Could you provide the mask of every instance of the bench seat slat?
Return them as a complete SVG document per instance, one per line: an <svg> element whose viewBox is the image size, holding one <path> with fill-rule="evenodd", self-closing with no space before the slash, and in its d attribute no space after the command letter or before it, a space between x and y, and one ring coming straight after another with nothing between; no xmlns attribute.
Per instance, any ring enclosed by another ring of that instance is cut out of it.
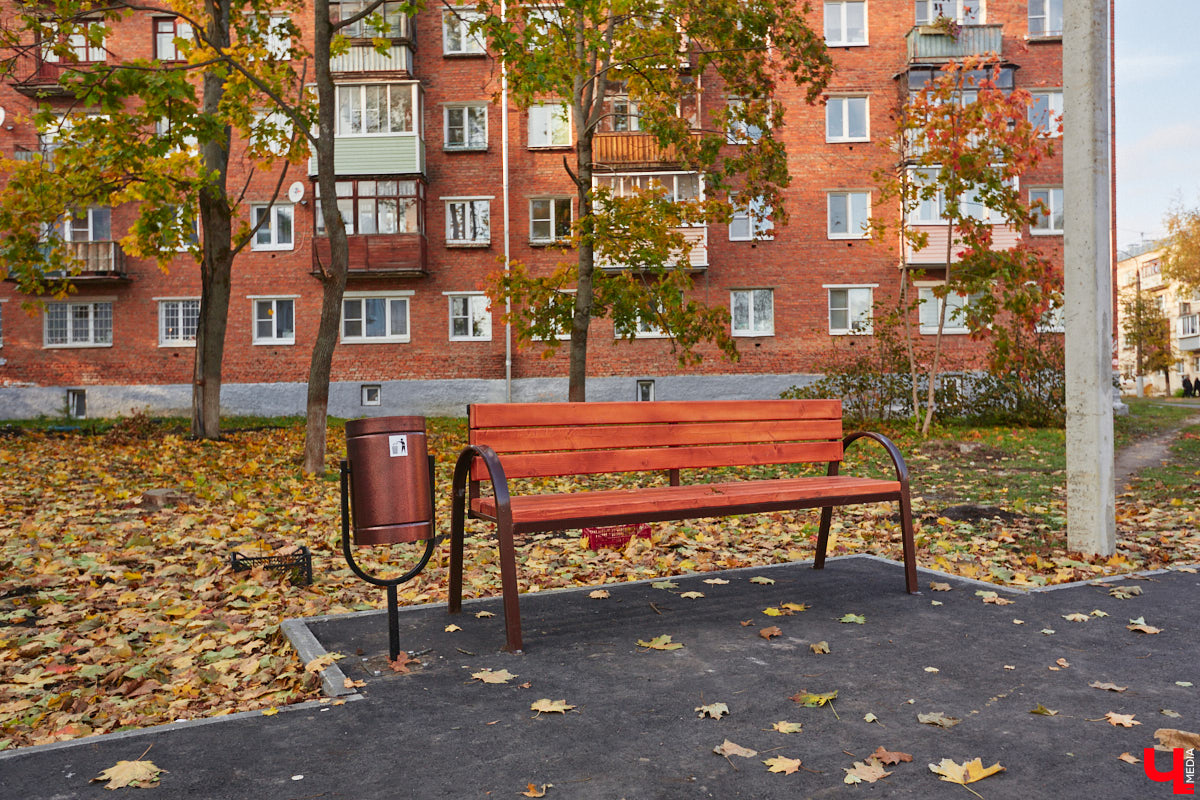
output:
<svg viewBox="0 0 1200 800"><path fill-rule="evenodd" d="M732 466L747 466L841 461L842 455L842 441L774 443L639 449L564 451L553 453L519 453L506 455L502 461L507 478L668 470ZM473 480L488 480L486 466L477 458L470 469Z"/></svg>
<svg viewBox="0 0 1200 800"><path fill-rule="evenodd" d="M471 432L471 443L487 445L500 454L548 451L658 447L663 446L740 444L763 442L828 441L842 438L841 419L805 421L795 420L773 421L684 423L674 424L604 425L575 428L554 428L548 427L491 429Z"/></svg>
<svg viewBox="0 0 1200 800"><path fill-rule="evenodd" d="M677 486L665 486L559 494L516 496L509 498L515 532L567 529L584 525L601 525L624 521L659 521L774 510L896 500L902 491L898 481L840 476L832 476ZM487 496L471 499L472 512L481 518L494 520L496 513L494 497Z"/></svg>
<svg viewBox="0 0 1200 800"><path fill-rule="evenodd" d="M841 400L775 400L771 401L683 401L625 402L551 403L474 404L469 407L469 429L505 427L575 426L665 422L747 421L775 419L841 419Z"/></svg>

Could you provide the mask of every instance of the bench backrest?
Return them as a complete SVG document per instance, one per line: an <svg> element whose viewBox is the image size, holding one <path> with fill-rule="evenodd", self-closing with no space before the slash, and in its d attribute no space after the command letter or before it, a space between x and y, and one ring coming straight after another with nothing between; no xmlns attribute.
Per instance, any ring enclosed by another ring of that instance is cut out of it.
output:
<svg viewBox="0 0 1200 800"><path fill-rule="evenodd" d="M842 417L840 400L756 400L752 401L719 401L477 404L468 407L470 444L488 445L502 457L505 473L509 478L839 461L842 457ZM487 471L478 458L472 465L472 480L487 480Z"/></svg>

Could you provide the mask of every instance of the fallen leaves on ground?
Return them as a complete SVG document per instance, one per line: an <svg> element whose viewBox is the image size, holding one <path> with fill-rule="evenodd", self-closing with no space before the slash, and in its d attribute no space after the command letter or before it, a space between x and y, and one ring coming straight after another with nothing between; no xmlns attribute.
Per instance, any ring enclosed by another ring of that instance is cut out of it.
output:
<svg viewBox="0 0 1200 800"><path fill-rule="evenodd" d="M547 698L542 698L531 704L530 709L539 713L560 713L564 714L569 710L573 709L577 706L569 704L564 700L553 701Z"/></svg>
<svg viewBox="0 0 1200 800"><path fill-rule="evenodd" d="M1160 633L1161 629L1145 623L1144 617L1139 617L1135 619L1131 619L1126 628L1131 631L1151 635Z"/></svg>
<svg viewBox="0 0 1200 800"><path fill-rule="evenodd" d="M610 597L610 593L606 590L595 590L589 593L589 598L598 599L606 599Z"/></svg>
<svg viewBox="0 0 1200 800"><path fill-rule="evenodd" d="M941 727L945 728L949 728L960 723L962 719L947 716L944 712L929 712L931 713L918 714L918 721L922 723Z"/></svg>
<svg viewBox="0 0 1200 800"><path fill-rule="evenodd" d="M852 768L843 768L846 773L844 780L845 784L873 783L892 773L883 769L883 765L872 757L865 762L855 761Z"/></svg>
<svg viewBox="0 0 1200 800"><path fill-rule="evenodd" d="M511 673L506 669L496 670L484 669L471 674L472 678L486 684L504 684L518 676Z"/></svg>
<svg viewBox="0 0 1200 800"><path fill-rule="evenodd" d="M773 637L777 637L782 635L782 630L777 626L772 626L760 629L759 636L769 640Z"/></svg>
<svg viewBox="0 0 1200 800"><path fill-rule="evenodd" d="M860 615L851 613L847 613L837 621L842 623L853 624L865 624L866 619L864 615Z"/></svg>
<svg viewBox="0 0 1200 800"><path fill-rule="evenodd" d="M1136 764L1141 764L1142 760L1128 752L1124 752L1117 758L1125 763Z"/></svg>
<svg viewBox="0 0 1200 800"><path fill-rule="evenodd" d="M698 714L700 718L720 719L730 713L727 704L721 702L698 706L694 709Z"/></svg>
<svg viewBox="0 0 1200 800"><path fill-rule="evenodd" d="M662 634L649 641L641 640L637 640L637 645L648 649L668 651L683 648L685 644L673 642L671 635Z"/></svg>
<svg viewBox="0 0 1200 800"><path fill-rule="evenodd" d="M1200 748L1200 733L1196 733L1175 729L1162 728L1155 731L1154 736L1158 742L1157 748L1170 750L1177 748L1190 749Z"/></svg>
<svg viewBox="0 0 1200 800"><path fill-rule="evenodd" d="M1108 712L1104 717L1112 726L1130 727L1137 725L1141 725L1142 723L1134 719L1135 714L1121 714L1114 712Z"/></svg>
<svg viewBox="0 0 1200 800"><path fill-rule="evenodd" d="M1094 681L1088 684L1088 685L1093 688L1115 692L1125 692L1128 687L1126 686L1120 686L1111 682L1106 682Z"/></svg>
<svg viewBox="0 0 1200 800"><path fill-rule="evenodd" d="M1016 601L1003 597L999 596L997 592L991 591L981 590L976 592L975 595L982 598L982 602L986 604L1002 605L1009 605Z"/></svg>
<svg viewBox="0 0 1200 800"><path fill-rule="evenodd" d="M911 754L898 751L888 751L883 746L879 746L876 751L870 757L886 765L894 765L903 762L910 762L914 759Z"/></svg>
<svg viewBox="0 0 1200 800"><path fill-rule="evenodd" d="M733 755L748 758L758 755L758 751L748 748L742 746L725 739L722 744L714 748L713 752L719 755L727 757Z"/></svg>
<svg viewBox="0 0 1200 800"><path fill-rule="evenodd" d="M778 721L772 725L772 730L786 734L797 733L801 732L802 728L802 723L783 721Z"/></svg>
<svg viewBox="0 0 1200 800"><path fill-rule="evenodd" d="M526 791L519 793L525 797L538 798L545 797L547 790L553 786L553 784L542 784L540 787L533 783L528 783Z"/></svg>
<svg viewBox="0 0 1200 800"><path fill-rule="evenodd" d="M1046 708L1042 703L1039 703L1036 708L1032 709L1029 713L1038 715L1049 716L1053 716L1058 715L1059 711Z"/></svg>
<svg viewBox="0 0 1200 800"><path fill-rule="evenodd" d="M830 647L827 641L822 640L818 642L810 644L810 650L815 654L830 654Z"/></svg>
<svg viewBox="0 0 1200 800"><path fill-rule="evenodd" d="M773 773L792 774L796 772L800 769L802 762L798 759L791 759L781 756L777 756L763 761L768 767L768 771Z"/></svg>
<svg viewBox="0 0 1200 800"><path fill-rule="evenodd" d="M836 690L826 693L811 693L802 691L790 697L789 699L805 707L820 707L830 702L838 696L838 691Z"/></svg>
<svg viewBox="0 0 1200 800"><path fill-rule="evenodd" d="M160 774L166 771L159 768L150 761L144 760L127 761L123 760L102 772L89 782L98 782L107 781L104 788L111 789L117 789L129 787L142 788L151 788L158 785Z"/></svg>
<svg viewBox="0 0 1200 800"><path fill-rule="evenodd" d="M964 785L978 781L989 776L1005 770L998 762L990 767L983 767L981 758L960 764L948 758L944 758L938 765L930 764L928 768L943 780Z"/></svg>

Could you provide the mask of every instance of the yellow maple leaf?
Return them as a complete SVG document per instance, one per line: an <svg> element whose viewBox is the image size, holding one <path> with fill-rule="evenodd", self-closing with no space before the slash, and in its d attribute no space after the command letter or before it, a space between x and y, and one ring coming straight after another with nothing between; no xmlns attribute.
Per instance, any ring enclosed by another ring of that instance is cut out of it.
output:
<svg viewBox="0 0 1200 800"><path fill-rule="evenodd" d="M772 730L787 734L796 733L800 732L802 729L802 723L797 723L785 721L778 721L772 726Z"/></svg>
<svg viewBox="0 0 1200 800"><path fill-rule="evenodd" d="M777 756L762 762L768 766L770 772L776 773L791 774L798 771L802 762L798 759L791 759L781 756Z"/></svg>
<svg viewBox="0 0 1200 800"><path fill-rule="evenodd" d="M527 783L527 791L519 793L525 797L538 798L545 797L547 789L553 786L553 784L544 784L539 787L532 783Z"/></svg>
<svg viewBox="0 0 1200 800"><path fill-rule="evenodd" d="M511 673L506 669L494 671L490 669L486 669L472 673L471 678L487 684L500 684L505 683L518 676Z"/></svg>
<svg viewBox="0 0 1200 800"><path fill-rule="evenodd" d="M649 641L637 640L637 645L643 647L656 650L675 650L685 646L681 643L675 643L671 641L672 636L665 634L657 637Z"/></svg>
<svg viewBox="0 0 1200 800"><path fill-rule="evenodd" d="M158 784L160 773L166 772L149 761L141 760L129 761L123 760L118 762L113 766L103 771L90 782L108 781L104 788L113 789L129 787L144 788L150 788Z"/></svg>
<svg viewBox="0 0 1200 800"><path fill-rule="evenodd" d="M574 705L569 704L564 700L553 701L547 698L542 698L531 704L531 710L539 713L560 713L565 714L567 710L575 709Z"/></svg>
<svg viewBox="0 0 1200 800"><path fill-rule="evenodd" d="M960 764L948 758L944 758L938 765L930 764L929 768L943 780L964 785L978 781L989 776L1005 770L998 762L990 767L984 767L980 758Z"/></svg>

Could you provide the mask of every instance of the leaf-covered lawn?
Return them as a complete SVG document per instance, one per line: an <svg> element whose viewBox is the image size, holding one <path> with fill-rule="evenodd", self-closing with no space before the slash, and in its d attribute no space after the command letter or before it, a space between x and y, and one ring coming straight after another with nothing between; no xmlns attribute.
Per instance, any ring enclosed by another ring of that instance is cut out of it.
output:
<svg viewBox="0 0 1200 800"><path fill-rule="evenodd" d="M191 442L175 426L134 420L98 434L30 430L0 437L0 750L194 717L268 708L319 698L316 678L297 659L278 629L282 619L382 606L383 592L355 578L341 559L338 481L301 478L302 423L230 433L222 442ZM960 428L925 442L892 430L913 471L919 563L957 574L1018 585L1051 583L1199 560L1197 471L1200 467L1200 428L1190 428L1179 442L1175 466L1148 475L1130 495L1118 497L1119 552L1109 559L1093 559L1065 552L1063 435L1061 431ZM816 533L816 511L655 525L652 539L634 541L622 551L589 551L577 531L532 537L518 550L525 590L665 576L810 558ZM895 508L884 504L836 512L831 551L901 557ZM305 544L314 552L315 583L303 588L262 572L232 572L230 552L263 553ZM430 446L437 456L438 525L447 530L450 472L465 435L464 421L430 419ZM466 594L498 594L499 571L492 541L468 537ZM398 592L403 603L445 600L447 553L441 546L425 572ZM860 440L843 472L888 473L880 449ZM139 504L144 491L172 487L193 495L196 502L155 511ZM408 568L413 547L386 549L397 568ZM644 476L600 478L602 485L665 480ZM542 480L530 490L563 490L571 480ZM343 430L336 426L329 434L332 448L344 449ZM331 476L342 452L329 456ZM715 479L685 473L685 480Z"/></svg>

